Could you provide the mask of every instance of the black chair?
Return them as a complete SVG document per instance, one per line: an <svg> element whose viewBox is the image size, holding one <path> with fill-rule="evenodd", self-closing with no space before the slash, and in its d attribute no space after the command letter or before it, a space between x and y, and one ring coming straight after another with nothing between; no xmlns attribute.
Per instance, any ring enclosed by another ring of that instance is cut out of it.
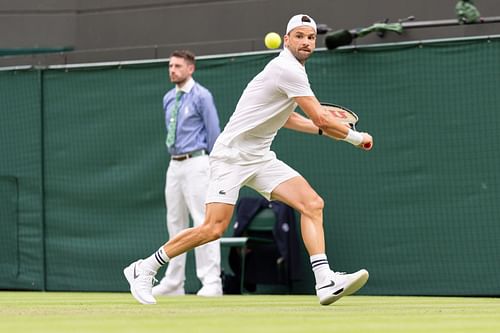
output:
<svg viewBox="0 0 500 333"><path fill-rule="evenodd" d="M228 283L225 284L225 293L240 293L256 291L257 284L277 284L286 285L288 294L292 291L293 281L298 279L299 262L295 214L292 208L280 202L270 202L263 198L255 198L241 198L236 207L236 219L234 225L233 237L226 239L240 240L239 244L234 243L229 252L229 263L234 274L232 286L232 290L227 290ZM235 281L239 281L236 288Z"/></svg>

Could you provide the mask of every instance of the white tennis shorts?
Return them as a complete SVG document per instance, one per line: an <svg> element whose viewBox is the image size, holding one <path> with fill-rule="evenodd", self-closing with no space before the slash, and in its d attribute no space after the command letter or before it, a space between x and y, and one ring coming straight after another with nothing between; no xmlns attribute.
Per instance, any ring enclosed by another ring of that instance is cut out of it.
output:
<svg viewBox="0 0 500 333"><path fill-rule="evenodd" d="M243 186L247 186L253 189L270 201L272 191L280 184L294 177L301 176L298 172L277 158L274 152L270 151L261 157L251 156L233 148L217 143L210 155L210 180L207 194L206 203L218 202L232 204L236 204L240 190Z"/></svg>

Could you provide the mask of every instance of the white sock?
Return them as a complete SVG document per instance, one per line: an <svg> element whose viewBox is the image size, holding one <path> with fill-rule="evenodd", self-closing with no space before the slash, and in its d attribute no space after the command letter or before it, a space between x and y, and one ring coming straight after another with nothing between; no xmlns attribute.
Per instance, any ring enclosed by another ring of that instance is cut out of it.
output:
<svg viewBox="0 0 500 333"><path fill-rule="evenodd" d="M330 268L327 258L326 254L318 254L310 256L310 260L312 267L313 272L315 276L316 284L321 283L327 279L328 279L330 274L332 270Z"/></svg>
<svg viewBox="0 0 500 333"><path fill-rule="evenodd" d="M143 260L142 264L141 265L142 267L152 271L157 272L160 267L164 265L168 262L170 258L167 255L163 249L163 245L162 247L160 247L158 251L157 251L149 257Z"/></svg>

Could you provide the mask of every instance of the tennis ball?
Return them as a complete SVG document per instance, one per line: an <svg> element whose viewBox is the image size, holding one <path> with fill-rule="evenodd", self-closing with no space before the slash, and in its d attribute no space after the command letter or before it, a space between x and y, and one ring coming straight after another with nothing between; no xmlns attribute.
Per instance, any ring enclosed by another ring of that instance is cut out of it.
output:
<svg viewBox="0 0 500 333"><path fill-rule="evenodd" d="M280 35L274 32L268 32L270 33L266 34L264 41L265 42L265 46L269 49L276 49L280 47L281 43L281 39Z"/></svg>

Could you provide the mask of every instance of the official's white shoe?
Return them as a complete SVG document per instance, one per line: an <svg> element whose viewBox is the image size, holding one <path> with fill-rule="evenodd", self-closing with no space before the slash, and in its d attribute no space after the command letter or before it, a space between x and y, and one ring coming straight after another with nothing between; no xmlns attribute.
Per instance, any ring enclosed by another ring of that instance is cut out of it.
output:
<svg viewBox="0 0 500 333"><path fill-rule="evenodd" d="M183 286L174 286L168 283L168 281L164 278L163 278L158 285L154 286L152 289L152 294L154 297L161 296L184 296L185 294L185 290Z"/></svg>
<svg viewBox="0 0 500 333"><path fill-rule="evenodd" d="M154 275L155 277L156 272L142 268L141 269L141 264L142 260L138 260L127 267L122 271L130 285L130 290L134 298L138 301L143 304L156 304L156 301L152 294L152 287L155 280Z"/></svg>
<svg viewBox="0 0 500 333"><path fill-rule="evenodd" d="M197 296L208 297L218 297L223 296L222 286L219 284L208 284L210 285L205 285L197 292Z"/></svg>
<svg viewBox="0 0 500 333"><path fill-rule="evenodd" d="M363 269L351 274L333 272L329 279L322 285L316 285L316 292L321 305L328 305L333 303L342 297L350 295L354 293L364 286L368 279L369 275L367 270Z"/></svg>

